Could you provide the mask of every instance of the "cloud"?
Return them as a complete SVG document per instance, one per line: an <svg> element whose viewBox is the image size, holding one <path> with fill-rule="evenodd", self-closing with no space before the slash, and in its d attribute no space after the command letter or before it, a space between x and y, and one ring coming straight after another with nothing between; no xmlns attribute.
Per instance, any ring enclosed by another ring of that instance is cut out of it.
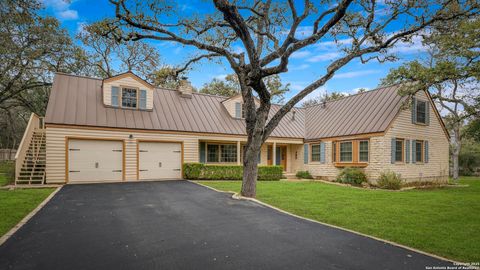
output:
<svg viewBox="0 0 480 270"><path fill-rule="evenodd" d="M68 9L67 10L61 11L57 13L57 14L60 19L67 20L74 20L78 19L78 12L76 10Z"/></svg>
<svg viewBox="0 0 480 270"><path fill-rule="evenodd" d="M62 20L77 20L79 16L78 17L78 12L75 10L70 8L71 4L76 1L66 0L42 0L43 5L48 9L54 10L53 11L56 17Z"/></svg>
<svg viewBox="0 0 480 270"><path fill-rule="evenodd" d="M85 27L88 26L87 22L83 21L81 22L77 22L77 26L76 31L77 34L80 34L85 32Z"/></svg>
<svg viewBox="0 0 480 270"><path fill-rule="evenodd" d="M414 36L410 42L397 42L394 47L390 48L388 51L389 53L404 54L413 54L421 52L424 52L428 50L428 47L423 44L423 38L420 36Z"/></svg>
<svg viewBox="0 0 480 270"><path fill-rule="evenodd" d="M381 71L379 70L358 70L360 71L355 71L340 73L335 74L334 77L335 79L346 78L352 78L359 77L367 75L379 73Z"/></svg>
<svg viewBox="0 0 480 270"><path fill-rule="evenodd" d="M312 54L311 53L310 51L305 51L305 50L303 51L297 51L293 53L290 57L290 58L295 59L299 59L304 58Z"/></svg>
<svg viewBox="0 0 480 270"><path fill-rule="evenodd" d="M306 101L311 100L319 99L322 96L327 92L327 87L325 86L323 86L316 89L309 94L300 102L298 103L300 104Z"/></svg>
<svg viewBox="0 0 480 270"><path fill-rule="evenodd" d="M290 71L299 70L304 70L309 68L311 66L308 64L302 64L300 65L294 65L289 68Z"/></svg>
<svg viewBox="0 0 480 270"><path fill-rule="evenodd" d="M350 91L350 93L359 93L360 90L363 89L366 91L368 91L371 89L368 87L357 87L359 88L355 88Z"/></svg>
<svg viewBox="0 0 480 270"><path fill-rule="evenodd" d="M307 60L309 62L318 62L330 60L333 60L341 55L342 54L338 51L331 51L333 52L328 52L316 55L312 57Z"/></svg>

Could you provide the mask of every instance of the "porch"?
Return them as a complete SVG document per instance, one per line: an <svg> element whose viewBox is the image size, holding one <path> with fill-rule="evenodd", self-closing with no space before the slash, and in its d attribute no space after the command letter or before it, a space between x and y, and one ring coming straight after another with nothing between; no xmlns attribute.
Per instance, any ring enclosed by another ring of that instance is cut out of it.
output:
<svg viewBox="0 0 480 270"><path fill-rule="evenodd" d="M268 141L262 145L259 157L259 165L281 165L285 173L294 173L302 168L303 164L303 142L290 142L271 140L273 141ZM230 165L243 165L243 150L247 141L236 140L236 141L199 140L199 162L207 164Z"/></svg>

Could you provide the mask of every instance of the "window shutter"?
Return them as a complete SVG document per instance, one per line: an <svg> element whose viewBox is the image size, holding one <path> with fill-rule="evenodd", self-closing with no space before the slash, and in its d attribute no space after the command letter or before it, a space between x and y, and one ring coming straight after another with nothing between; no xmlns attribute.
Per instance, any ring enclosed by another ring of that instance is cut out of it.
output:
<svg viewBox="0 0 480 270"><path fill-rule="evenodd" d="M241 118L241 103L237 102L235 104L235 117L237 118Z"/></svg>
<svg viewBox="0 0 480 270"><path fill-rule="evenodd" d="M258 160L257 164L260 164L261 162L261 149L260 152L258 154Z"/></svg>
<svg viewBox="0 0 480 270"><path fill-rule="evenodd" d="M200 142L199 154L200 158L199 159L200 163L205 163L206 153L206 143L204 142Z"/></svg>
<svg viewBox="0 0 480 270"><path fill-rule="evenodd" d="M429 145L428 141L424 141L424 156L425 154L424 158L424 162L427 163L429 162Z"/></svg>
<svg viewBox="0 0 480 270"><path fill-rule="evenodd" d="M405 140L405 162L408 163L410 162L410 140Z"/></svg>
<svg viewBox="0 0 480 270"><path fill-rule="evenodd" d="M320 144L320 161L321 163L325 163L325 144L326 143L322 142Z"/></svg>
<svg viewBox="0 0 480 270"><path fill-rule="evenodd" d="M396 145L396 138L392 138L391 141L391 163L394 164L395 162Z"/></svg>
<svg viewBox="0 0 480 270"><path fill-rule="evenodd" d="M416 100L417 101L415 97L412 97L412 123L415 124L416 122L416 102L417 104Z"/></svg>
<svg viewBox="0 0 480 270"><path fill-rule="evenodd" d="M111 106L118 107L119 105L119 87L113 86L111 88Z"/></svg>
<svg viewBox="0 0 480 270"><path fill-rule="evenodd" d="M145 90L140 90L139 103L139 108L142 109L146 109L147 93L147 91Z"/></svg>
<svg viewBox="0 0 480 270"><path fill-rule="evenodd" d="M309 148L308 144L304 144L304 164L308 164L308 156L309 158L308 153L308 148Z"/></svg>
<svg viewBox="0 0 480 270"><path fill-rule="evenodd" d="M411 155L412 159L412 163L416 163L416 140L412 140L412 157Z"/></svg>
<svg viewBox="0 0 480 270"><path fill-rule="evenodd" d="M425 121L425 124L428 125L430 124L430 103L428 100L426 103Z"/></svg>

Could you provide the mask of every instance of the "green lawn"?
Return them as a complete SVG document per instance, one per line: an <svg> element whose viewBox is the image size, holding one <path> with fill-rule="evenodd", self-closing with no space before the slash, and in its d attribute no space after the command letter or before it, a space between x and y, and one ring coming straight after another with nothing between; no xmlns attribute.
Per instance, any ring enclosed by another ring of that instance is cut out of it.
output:
<svg viewBox="0 0 480 270"><path fill-rule="evenodd" d="M34 189L26 189L4 190L0 190L0 237L7 232L29 213L39 205L54 189L52 188L36 188Z"/></svg>
<svg viewBox="0 0 480 270"><path fill-rule="evenodd" d="M262 201L298 215L346 228L366 234L389 240L442 256L464 262L480 262L480 178L461 178L461 184L468 184L470 187L439 188L423 190L412 190L395 192L380 190L369 190L333 185L320 182L258 182L257 198ZM200 181L200 183L225 191L240 191L241 182L237 181Z"/></svg>

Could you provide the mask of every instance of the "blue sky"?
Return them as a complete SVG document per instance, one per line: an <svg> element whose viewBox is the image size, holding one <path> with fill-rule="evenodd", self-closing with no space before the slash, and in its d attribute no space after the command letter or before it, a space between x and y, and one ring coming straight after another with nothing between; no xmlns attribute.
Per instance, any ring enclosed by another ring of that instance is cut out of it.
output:
<svg viewBox="0 0 480 270"><path fill-rule="evenodd" d="M396 67L405 61L420 57L425 52L420 40L416 38L414 44L401 44L392 50L401 60L394 62L379 63L374 61L364 64L357 61L353 61L343 68L323 87L318 89L307 98L312 98L327 91L328 93L335 92L355 93L358 88L374 89L379 83L381 78L385 77L390 69ZM283 82L291 84L291 90L287 97L295 94L321 75L325 70L326 66L340 53L335 45L331 41L325 40L306 50L301 51L292 56L289 65L289 72L281 75ZM73 36L80 30L82 25L94 22L106 17L113 17L115 8L106 0L74 0L70 1L58 0L41 0L46 8L46 13L59 19L63 27ZM232 73L228 66L203 61L202 64L194 66L193 70L189 72L188 76L194 86L199 88L205 83L210 81L214 78L222 78L227 74ZM170 43L151 42L156 47L161 55L163 63L172 65L184 63L188 57L194 53L193 49ZM187 4L179 4L185 14L200 11L207 8L205 0L182 1ZM308 32L310 27L304 26L300 31Z"/></svg>

